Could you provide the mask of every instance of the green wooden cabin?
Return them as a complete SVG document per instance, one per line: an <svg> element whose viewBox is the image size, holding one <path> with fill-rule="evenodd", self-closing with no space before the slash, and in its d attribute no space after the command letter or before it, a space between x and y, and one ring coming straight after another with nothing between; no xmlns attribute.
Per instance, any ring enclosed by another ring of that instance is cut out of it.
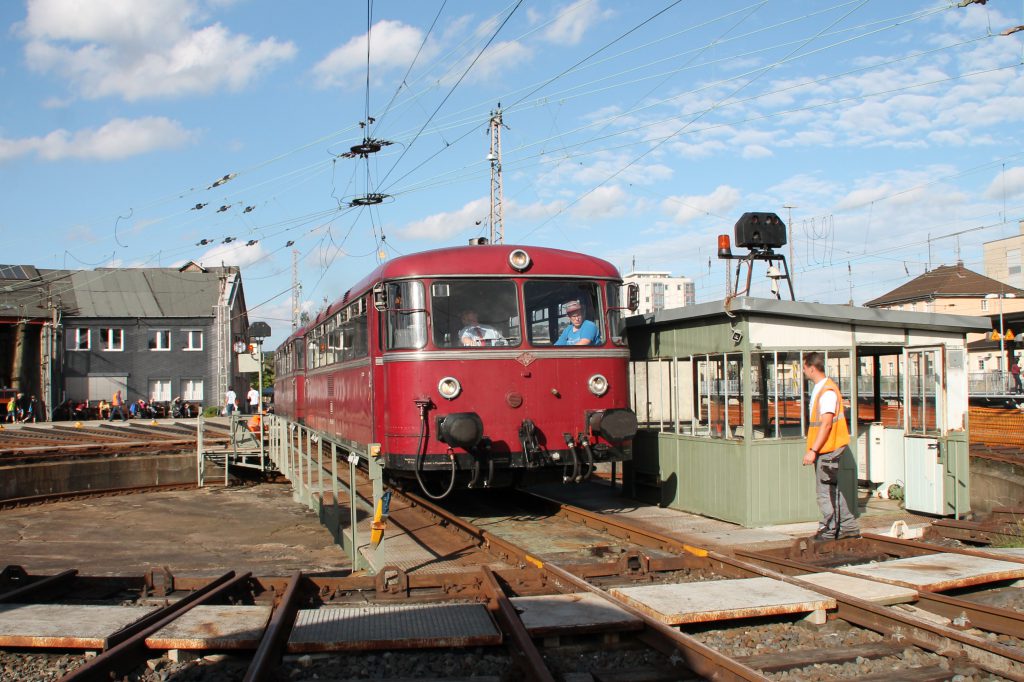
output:
<svg viewBox="0 0 1024 682"><path fill-rule="evenodd" d="M641 430L634 444L633 463L625 472L625 490L643 500L752 527L818 520L812 467L802 467L811 387L802 374L802 354L817 350L826 354L826 373L841 386L851 432L850 453L842 463L841 484L851 497L859 484L878 497L904 496L909 510L938 515L961 515L969 510L968 470L966 333L987 330L988 320L980 318L742 297L632 317L627 321L631 352L631 391Z"/></svg>

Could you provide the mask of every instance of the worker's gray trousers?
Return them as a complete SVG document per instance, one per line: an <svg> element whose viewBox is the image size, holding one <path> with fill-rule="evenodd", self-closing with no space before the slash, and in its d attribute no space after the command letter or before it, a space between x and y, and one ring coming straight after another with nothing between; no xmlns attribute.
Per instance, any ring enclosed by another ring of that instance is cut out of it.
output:
<svg viewBox="0 0 1024 682"><path fill-rule="evenodd" d="M847 448L845 446L832 452L819 455L815 461L816 485L817 502L822 515L822 520L819 524L818 533L834 535L840 532L845 533L858 531L858 525L845 496L838 485L838 476L840 460Z"/></svg>

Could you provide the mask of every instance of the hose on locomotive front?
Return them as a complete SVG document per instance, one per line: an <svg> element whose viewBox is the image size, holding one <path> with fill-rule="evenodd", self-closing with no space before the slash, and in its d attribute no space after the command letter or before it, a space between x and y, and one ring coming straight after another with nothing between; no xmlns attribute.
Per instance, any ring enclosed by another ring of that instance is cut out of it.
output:
<svg viewBox="0 0 1024 682"><path fill-rule="evenodd" d="M414 468L415 477L423 493L429 498L435 500L445 499L451 493L454 488L457 476L457 468L454 454L450 447L448 453L451 469L451 478L447 489L439 495L432 494L427 488L422 477L422 468L425 457L426 442L427 412L429 408L429 401L416 401L420 419L420 428L416 453L416 462Z"/></svg>

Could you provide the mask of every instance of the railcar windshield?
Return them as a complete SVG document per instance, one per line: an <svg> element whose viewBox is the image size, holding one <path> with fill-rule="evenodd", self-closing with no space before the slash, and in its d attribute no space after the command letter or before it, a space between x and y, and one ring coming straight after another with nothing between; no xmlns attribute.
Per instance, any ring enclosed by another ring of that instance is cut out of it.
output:
<svg viewBox="0 0 1024 682"><path fill-rule="evenodd" d="M529 340L533 346L575 346L584 345L599 346L604 343L604 322L598 283L573 280L537 280L525 282L524 289Z"/></svg>
<svg viewBox="0 0 1024 682"><path fill-rule="evenodd" d="M463 280L441 280L432 282L430 294L433 341L436 346L444 348L487 348L517 346L521 343L522 335L516 283L508 280L467 279Z"/></svg>
<svg viewBox="0 0 1024 682"><path fill-rule="evenodd" d="M422 348L426 342L426 314L423 287L423 283L416 281L388 283L387 288L387 296L389 307L386 317L386 346L389 350Z"/></svg>

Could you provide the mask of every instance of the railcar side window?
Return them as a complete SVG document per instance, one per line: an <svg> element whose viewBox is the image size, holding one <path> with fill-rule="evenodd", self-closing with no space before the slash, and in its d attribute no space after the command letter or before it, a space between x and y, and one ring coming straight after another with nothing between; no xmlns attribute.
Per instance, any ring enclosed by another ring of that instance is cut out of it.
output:
<svg viewBox="0 0 1024 682"><path fill-rule="evenodd" d="M627 345L627 341L625 325L625 319L627 311L619 308L627 303L623 299L622 285L616 283L608 283L607 288L608 322L610 333L610 340L614 345L623 346Z"/></svg>
<svg viewBox="0 0 1024 682"><path fill-rule="evenodd" d="M431 313L434 345L444 348L483 347L507 347L520 345L522 336L516 284L508 280L471 280L434 281L431 285Z"/></svg>
<svg viewBox="0 0 1024 682"><path fill-rule="evenodd" d="M368 321L365 304L362 298L347 306L341 312L341 361L348 361L362 358L368 356Z"/></svg>
<svg viewBox="0 0 1024 682"><path fill-rule="evenodd" d="M386 348L390 350L401 349L420 349L426 344L426 316L423 283L416 281L388 283L387 287L387 299L389 303L386 319Z"/></svg>
<svg viewBox="0 0 1024 682"><path fill-rule="evenodd" d="M605 336L604 318L598 284L590 281L527 281L523 287L529 324L528 331L530 343L537 346L603 345ZM576 315L577 306L581 315Z"/></svg>

